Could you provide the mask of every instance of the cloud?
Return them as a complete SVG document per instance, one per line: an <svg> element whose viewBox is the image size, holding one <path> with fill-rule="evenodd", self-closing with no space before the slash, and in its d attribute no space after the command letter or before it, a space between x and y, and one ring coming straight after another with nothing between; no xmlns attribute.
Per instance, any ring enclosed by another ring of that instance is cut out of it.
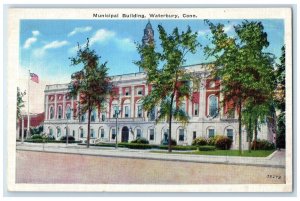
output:
<svg viewBox="0 0 300 201"><path fill-rule="evenodd" d="M24 44L23 48L27 49L30 48L30 47L33 43L37 41L37 38L33 37L31 37L27 39Z"/></svg>
<svg viewBox="0 0 300 201"><path fill-rule="evenodd" d="M64 40L65 41L56 41L58 40L51 42L43 46L42 49L46 50L49 49L54 49L64 46L68 44L68 41Z"/></svg>
<svg viewBox="0 0 300 201"><path fill-rule="evenodd" d="M33 36L37 36L41 33L37 30L33 30L35 31L32 31Z"/></svg>
<svg viewBox="0 0 300 201"><path fill-rule="evenodd" d="M104 29L99 29L90 39L90 45L93 45L95 43L101 43L106 41L114 37L116 34L115 32Z"/></svg>
<svg viewBox="0 0 300 201"><path fill-rule="evenodd" d="M199 30L198 32L198 36L205 36L211 33L210 29L206 29L204 30Z"/></svg>
<svg viewBox="0 0 300 201"><path fill-rule="evenodd" d="M124 50L129 51L135 50L136 47L133 41L129 38L116 38L115 41L120 49Z"/></svg>
<svg viewBox="0 0 300 201"><path fill-rule="evenodd" d="M88 26L86 27L77 27L72 30L74 31L71 31L68 35L68 37L72 36L78 33L82 33L87 32L93 29L91 28L93 27Z"/></svg>
<svg viewBox="0 0 300 201"><path fill-rule="evenodd" d="M231 31L232 29L233 31L233 24L227 24L229 25L225 25L224 28L223 28L225 33L227 33Z"/></svg>

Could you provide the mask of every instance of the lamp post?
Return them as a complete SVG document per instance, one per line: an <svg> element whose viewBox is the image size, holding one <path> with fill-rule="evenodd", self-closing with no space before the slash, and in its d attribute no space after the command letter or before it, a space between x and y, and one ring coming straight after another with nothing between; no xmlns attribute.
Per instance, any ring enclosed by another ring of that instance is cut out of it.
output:
<svg viewBox="0 0 300 201"><path fill-rule="evenodd" d="M116 134L115 132L116 138L116 142L115 147L117 150L118 146L118 140L117 142L118 136L117 138L118 134L118 116L120 113L121 112L118 107L117 107L115 111L116 123Z"/></svg>

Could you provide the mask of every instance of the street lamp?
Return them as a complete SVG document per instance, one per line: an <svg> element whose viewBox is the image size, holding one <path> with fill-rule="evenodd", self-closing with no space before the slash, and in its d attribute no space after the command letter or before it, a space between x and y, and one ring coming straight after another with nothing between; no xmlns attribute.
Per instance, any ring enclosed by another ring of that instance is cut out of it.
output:
<svg viewBox="0 0 300 201"><path fill-rule="evenodd" d="M119 107L116 107L115 111L116 123L116 133L115 131L116 141L115 147L117 150L118 146L117 138L118 134L118 116L121 112L121 110L119 110Z"/></svg>

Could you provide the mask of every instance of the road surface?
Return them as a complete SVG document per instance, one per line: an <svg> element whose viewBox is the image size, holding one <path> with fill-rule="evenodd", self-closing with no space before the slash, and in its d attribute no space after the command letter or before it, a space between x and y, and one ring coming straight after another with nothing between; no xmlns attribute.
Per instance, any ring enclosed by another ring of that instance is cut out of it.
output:
<svg viewBox="0 0 300 201"><path fill-rule="evenodd" d="M49 184L280 184L285 183L285 168L266 167L254 166L204 163L141 159L94 156L74 154L54 153L17 150L16 167L16 183Z"/></svg>

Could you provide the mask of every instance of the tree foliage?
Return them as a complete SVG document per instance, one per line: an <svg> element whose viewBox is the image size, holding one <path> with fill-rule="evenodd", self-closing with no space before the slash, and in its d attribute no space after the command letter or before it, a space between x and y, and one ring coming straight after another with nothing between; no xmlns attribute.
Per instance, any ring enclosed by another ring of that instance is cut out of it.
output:
<svg viewBox="0 0 300 201"><path fill-rule="evenodd" d="M17 119L20 119L21 117L21 111L23 107L25 107L23 98L26 94L26 91L22 92L21 92L19 87L17 87Z"/></svg>
<svg viewBox="0 0 300 201"><path fill-rule="evenodd" d="M281 50L282 51L280 59L280 64L277 65L276 76L277 85L275 94L276 106L277 108L280 112L277 118L277 133L276 144L278 148L285 148L285 135L286 131L285 116L285 102L286 100L285 95L286 91L285 86L285 46L283 46Z"/></svg>
<svg viewBox="0 0 300 201"><path fill-rule="evenodd" d="M172 118L183 123L187 123L189 119L188 114L180 107L185 99L190 97L191 92L190 81L192 78L191 74L187 73L186 69L182 67L186 60L185 58L186 54L190 53L195 54L196 50L199 45L197 41L197 33L193 33L189 26L186 31L181 32L175 27L172 33L168 34L160 24L158 28L160 44L162 51L158 51L156 48L155 42L145 45L138 44L137 49L142 59L134 63L146 71L147 77L147 84L152 85L152 89L150 93L143 98L143 106L145 110L149 112L156 107L159 107L158 115L156 122L167 120L169 124L169 132L168 139L171 139L171 130ZM171 152L171 140L169 140L169 152Z"/></svg>
<svg viewBox="0 0 300 201"><path fill-rule="evenodd" d="M87 39L87 42L84 48L83 48L78 45L78 49L76 57L70 58L72 66L83 65L83 69L71 75L71 82L69 85L69 89L71 97L77 97L79 94L79 100L78 104L79 106L77 114L78 118L87 112L88 114L88 124L87 143L87 147L89 147L90 135L90 128L91 112L96 108L102 108L108 96L112 90L112 84L111 80L108 76L107 62L103 63L100 63L100 58L95 51L89 48L89 39Z"/></svg>
<svg viewBox="0 0 300 201"><path fill-rule="evenodd" d="M210 65L210 69L213 77L217 77L221 78L221 92L224 98L223 102L233 102L238 112L239 126L239 149L241 153L242 133L242 124L246 125L251 132L253 129L253 124L260 116L266 115L261 113L262 105L269 103L274 89L274 80L273 65L274 59L273 55L264 52L264 49L268 47L269 43L267 39L267 34L264 30L264 25L260 22L246 20L234 27L234 29L236 36L230 37L224 30L224 25L219 23L215 24L207 20L206 21L212 33L211 44L205 47L205 54L209 57L213 57L215 61L213 65ZM242 122L242 115L246 115L245 116Z"/></svg>

